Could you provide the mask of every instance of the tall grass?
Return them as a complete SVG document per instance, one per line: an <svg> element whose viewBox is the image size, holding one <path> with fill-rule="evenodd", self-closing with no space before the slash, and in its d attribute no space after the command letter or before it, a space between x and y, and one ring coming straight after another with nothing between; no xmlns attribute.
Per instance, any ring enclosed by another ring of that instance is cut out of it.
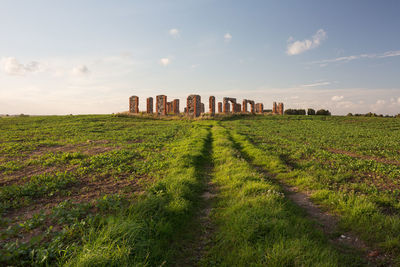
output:
<svg viewBox="0 0 400 267"><path fill-rule="evenodd" d="M360 265L360 260L355 256L349 256L338 252L330 245L322 232L316 229L314 223L307 219L299 208L286 199L280 187L272 182L266 177L254 169L241 155L230 138L229 132L221 127L217 126L212 129L214 141L213 145L215 170L214 183L219 187L219 194L212 217L218 230L215 235L215 245L211 248L203 262L204 265L231 266L345 266Z"/></svg>
<svg viewBox="0 0 400 267"><path fill-rule="evenodd" d="M210 140L210 131L208 127L194 124L189 137L173 145L167 176L149 189L127 212L108 218L100 229L91 229L89 236L85 238L84 245L65 265L70 266L157 266L169 263L172 257L176 252L176 248L170 244L174 237L181 229L193 214L203 185L202 180L204 170L203 166L207 156L207 150Z"/></svg>

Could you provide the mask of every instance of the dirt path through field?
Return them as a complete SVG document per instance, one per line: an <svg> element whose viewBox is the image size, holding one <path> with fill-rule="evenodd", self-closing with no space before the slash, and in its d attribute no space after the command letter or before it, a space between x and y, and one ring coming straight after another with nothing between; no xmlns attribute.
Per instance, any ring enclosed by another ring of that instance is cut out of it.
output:
<svg viewBox="0 0 400 267"><path fill-rule="evenodd" d="M175 259L174 266L199 266L199 263L206 253L207 249L211 244L213 234L215 230L215 226L212 222L210 216L217 193L217 189L214 183L211 182L213 174L213 169L214 167L212 157L212 135L207 147L208 151L208 155L207 162L204 168L205 169L204 182L204 190L201 195L199 206L199 208L195 217L188 227L188 228L181 241L181 251L177 258Z"/></svg>

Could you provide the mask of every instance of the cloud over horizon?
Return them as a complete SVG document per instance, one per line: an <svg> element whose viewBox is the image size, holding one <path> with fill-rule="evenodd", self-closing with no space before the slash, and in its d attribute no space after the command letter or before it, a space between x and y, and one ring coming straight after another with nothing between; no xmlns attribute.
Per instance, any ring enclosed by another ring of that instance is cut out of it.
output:
<svg viewBox="0 0 400 267"><path fill-rule="evenodd" d="M40 63L36 61L32 61L26 64L25 65L21 63L14 57L6 57L1 60L3 67L4 72L9 75L13 75L22 76L30 72L36 72L40 70Z"/></svg>
<svg viewBox="0 0 400 267"><path fill-rule="evenodd" d="M313 49L321 45L322 41L323 41L327 38L327 34L326 33L323 29L319 29L312 37L312 39L306 39L302 41L294 41L293 43L293 37L289 37L288 42L290 43L287 45L287 49L286 53L291 56L300 54L312 49Z"/></svg>

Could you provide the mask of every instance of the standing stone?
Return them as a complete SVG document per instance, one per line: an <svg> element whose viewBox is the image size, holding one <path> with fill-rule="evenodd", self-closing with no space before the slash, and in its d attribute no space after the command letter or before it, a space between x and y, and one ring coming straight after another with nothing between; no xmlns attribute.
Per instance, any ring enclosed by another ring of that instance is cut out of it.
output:
<svg viewBox="0 0 400 267"><path fill-rule="evenodd" d="M245 98L242 103L242 111L243 113L247 113L247 101Z"/></svg>
<svg viewBox="0 0 400 267"><path fill-rule="evenodd" d="M157 95L156 98L156 114L159 115L167 115L167 96L163 95Z"/></svg>
<svg viewBox="0 0 400 267"><path fill-rule="evenodd" d="M277 114L278 113L277 108L277 103L275 102L273 102L273 105L272 114Z"/></svg>
<svg viewBox="0 0 400 267"><path fill-rule="evenodd" d="M249 101L250 105L250 111L253 115L255 112L255 102L253 101Z"/></svg>
<svg viewBox="0 0 400 267"><path fill-rule="evenodd" d="M214 96L210 96L209 99L209 112L211 115L212 116L216 115L215 114L215 98Z"/></svg>
<svg viewBox="0 0 400 267"><path fill-rule="evenodd" d="M263 105L262 103L257 103L256 106L256 113L262 114L263 112L263 108L264 110Z"/></svg>
<svg viewBox="0 0 400 267"><path fill-rule="evenodd" d="M147 112L148 114L152 114L153 112L153 99L152 97L148 97L146 103L147 101Z"/></svg>
<svg viewBox="0 0 400 267"><path fill-rule="evenodd" d="M278 113L281 115L285 114L284 113L284 107L283 103L279 103L278 106Z"/></svg>
<svg viewBox="0 0 400 267"><path fill-rule="evenodd" d="M139 113L139 98L136 96L131 96L129 99L129 112L132 113Z"/></svg>
<svg viewBox="0 0 400 267"><path fill-rule="evenodd" d="M201 113L205 113L205 107L204 103L201 103Z"/></svg>
<svg viewBox="0 0 400 267"><path fill-rule="evenodd" d="M222 102L218 102L218 113L222 113Z"/></svg>
<svg viewBox="0 0 400 267"><path fill-rule="evenodd" d="M174 114L178 114L180 113L179 106L179 99L174 99L172 103L172 111Z"/></svg>
<svg viewBox="0 0 400 267"><path fill-rule="evenodd" d="M190 116L198 117L201 113L201 97L198 95L189 95L187 98L187 114Z"/></svg>

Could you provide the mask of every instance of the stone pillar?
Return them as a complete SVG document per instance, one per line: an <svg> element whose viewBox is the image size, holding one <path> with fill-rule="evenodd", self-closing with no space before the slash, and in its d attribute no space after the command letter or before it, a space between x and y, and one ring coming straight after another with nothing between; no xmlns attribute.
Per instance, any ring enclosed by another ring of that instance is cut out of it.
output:
<svg viewBox="0 0 400 267"><path fill-rule="evenodd" d="M284 113L284 107L283 103L279 103L278 106L278 111L280 115L283 115Z"/></svg>
<svg viewBox="0 0 400 267"><path fill-rule="evenodd" d="M278 113L277 110L277 103L275 102L273 102L272 114L277 114Z"/></svg>
<svg viewBox="0 0 400 267"><path fill-rule="evenodd" d="M148 98L147 99L147 106L146 104L147 108L146 111L148 114L152 114L153 112L153 99L154 98L150 97Z"/></svg>
<svg viewBox="0 0 400 267"><path fill-rule="evenodd" d="M167 115L167 96L163 95L157 95L156 98L156 111L157 115Z"/></svg>
<svg viewBox="0 0 400 267"><path fill-rule="evenodd" d="M242 108L241 104L237 103L236 106L236 112L240 112Z"/></svg>
<svg viewBox="0 0 400 267"><path fill-rule="evenodd" d="M223 113L227 114L228 113L230 112L230 108L229 99L227 98L223 98Z"/></svg>
<svg viewBox="0 0 400 267"><path fill-rule="evenodd" d="M214 96L210 96L209 99L209 112L211 115L212 116L216 115L215 114L215 98Z"/></svg>
<svg viewBox="0 0 400 267"><path fill-rule="evenodd" d="M222 113L222 102L218 102L218 113Z"/></svg>
<svg viewBox="0 0 400 267"><path fill-rule="evenodd" d="M250 112L254 114L255 112L255 105L254 101L251 101L250 104Z"/></svg>
<svg viewBox="0 0 400 267"><path fill-rule="evenodd" d="M172 103L172 111L174 114L178 114L180 113L179 106L179 99L174 99Z"/></svg>
<svg viewBox="0 0 400 267"><path fill-rule="evenodd" d="M201 113L205 113L205 107L204 103L201 103Z"/></svg>
<svg viewBox="0 0 400 267"><path fill-rule="evenodd" d="M139 98L136 96L131 96L129 99L129 112L132 113L139 113Z"/></svg>
<svg viewBox="0 0 400 267"><path fill-rule="evenodd" d="M263 112L263 104L261 103L257 103L256 106L256 113L262 114Z"/></svg>
<svg viewBox="0 0 400 267"><path fill-rule="evenodd" d="M187 114L191 116L197 117L200 116L201 112L201 97L198 95L189 95L187 98Z"/></svg>
<svg viewBox="0 0 400 267"><path fill-rule="evenodd" d="M247 101L245 98L242 103L242 111L243 113L247 113Z"/></svg>

